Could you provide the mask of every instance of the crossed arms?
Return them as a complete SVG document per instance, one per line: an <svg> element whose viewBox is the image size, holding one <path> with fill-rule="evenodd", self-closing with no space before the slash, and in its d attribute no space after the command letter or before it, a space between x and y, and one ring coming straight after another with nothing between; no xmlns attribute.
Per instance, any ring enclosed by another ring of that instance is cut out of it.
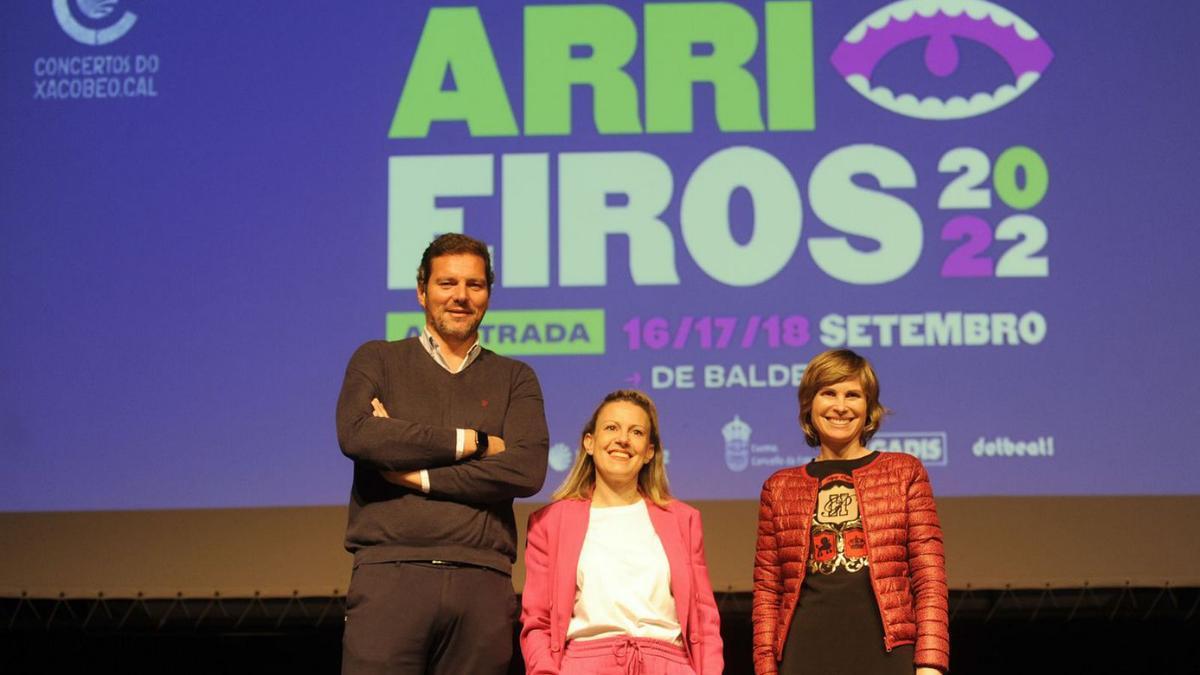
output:
<svg viewBox="0 0 1200 675"><path fill-rule="evenodd" d="M387 481L420 490L420 471L427 471L430 496L466 503L491 503L536 494L545 478L548 440L541 389L531 368L513 361L510 370L498 369L498 373L509 380L503 425L499 435L490 435L487 454L479 458L474 430L464 429L462 457L456 457L458 430L405 418L405 410L386 410L380 398L384 395L384 362L389 343L374 340L361 346L350 359L337 407L338 440L344 454L361 466L375 468Z"/></svg>

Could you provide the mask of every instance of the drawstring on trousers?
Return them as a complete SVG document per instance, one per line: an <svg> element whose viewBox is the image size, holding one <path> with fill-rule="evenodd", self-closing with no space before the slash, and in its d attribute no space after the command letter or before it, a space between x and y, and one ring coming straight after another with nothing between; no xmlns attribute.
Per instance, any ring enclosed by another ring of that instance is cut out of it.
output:
<svg viewBox="0 0 1200 675"><path fill-rule="evenodd" d="M624 666L625 675L641 675L643 667L643 661L640 644L634 640L626 638L614 644L612 651L619 664Z"/></svg>

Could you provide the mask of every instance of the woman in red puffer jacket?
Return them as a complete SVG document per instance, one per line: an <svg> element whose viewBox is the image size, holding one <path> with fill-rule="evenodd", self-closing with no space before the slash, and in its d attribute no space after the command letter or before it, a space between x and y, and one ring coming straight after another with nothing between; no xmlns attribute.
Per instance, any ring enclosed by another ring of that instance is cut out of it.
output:
<svg viewBox="0 0 1200 675"><path fill-rule="evenodd" d="M780 470L765 482L761 498L754 573L753 630L754 665L757 675L829 673L931 675L949 670L949 639L946 586L942 536L928 477L919 460L907 454L869 451L866 446L887 411L880 402L877 375L866 359L850 350L832 350L821 354L808 363L799 388L800 420L808 445L820 448L817 458L806 466Z"/></svg>

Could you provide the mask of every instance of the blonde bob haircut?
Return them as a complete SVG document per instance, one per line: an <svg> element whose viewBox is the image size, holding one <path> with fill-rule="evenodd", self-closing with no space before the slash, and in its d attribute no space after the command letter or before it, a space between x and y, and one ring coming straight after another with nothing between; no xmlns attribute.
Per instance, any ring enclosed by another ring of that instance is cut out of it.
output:
<svg viewBox="0 0 1200 675"><path fill-rule="evenodd" d="M626 402L640 407L647 415L649 422L648 440L654 451L651 460L642 467L638 475L638 488L641 495L659 506L666 506L672 499L666 474L656 408L653 402L645 393L635 390L623 389L609 393L595 410L582 430L576 458L572 467L563 483L552 495L552 499L591 499L594 490L596 469L593 457L586 452L583 441L589 434L594 434L600 413L607 404L618 402Z"/></svg>
<svg viewBox="0 0 1200 675"><path fill-rule="evenodd" d="M879 428L884 417L890 412L879 400L880 387L874 369L866 358L850 350L840 349L826 351L811 359L805 369L798 391L800 410L799 418L807 445L816 448L821 442L811 419L813 402L818 392L825 387L845 381L857 379L861 384L867 404L867 417L859 441L865 446Z"/></svg>

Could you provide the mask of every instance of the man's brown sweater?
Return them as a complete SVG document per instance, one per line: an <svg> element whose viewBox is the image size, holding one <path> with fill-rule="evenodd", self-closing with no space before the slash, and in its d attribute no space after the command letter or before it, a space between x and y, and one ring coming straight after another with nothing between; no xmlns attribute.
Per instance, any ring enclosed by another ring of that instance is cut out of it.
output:
<svg viewBox="0 0 1200 675"><path fill-rule="evenodd" d="M395 342L371 341L361 346L350 359L336 412L338 439L343 453L355 462L345 546L355 557L355 564L405 560L439 560L485 566L508 574L516 557L516 527L511 505L514 498L531 496L541 489L546 474L548 439L542 393L534 372L526 365L484 349L466 369L452 374L435 362L415 338ZM503 439L507 450L491 457L454 460L457 428L476 429ZM410 471L428 469L430 494L392 484L380 475L383 470ZM379 398L391 417L373 417L371 399Z"/></svg>

